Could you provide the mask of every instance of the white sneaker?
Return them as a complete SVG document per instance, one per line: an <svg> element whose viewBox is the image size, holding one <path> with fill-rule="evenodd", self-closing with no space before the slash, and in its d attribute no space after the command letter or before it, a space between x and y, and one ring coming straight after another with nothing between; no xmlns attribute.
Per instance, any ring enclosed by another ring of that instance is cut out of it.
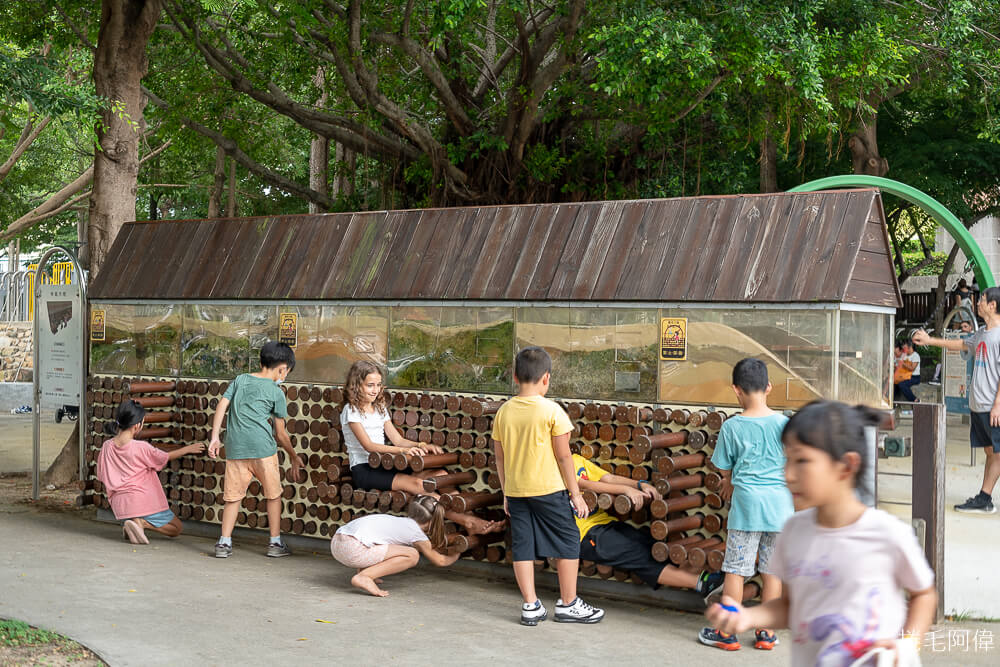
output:
<svg viewBox="0 0 1000 667"><path fill-rule="evenodd" d="M601 621L605 614L603 609L595 608L584 601L578 595L574 602L569 605L565 605L561 599L557 601L554 619L557 622L586 623L596 623Z"/></svg>
<svg viewBox="0 0 1000 667"><path fill-rule="evenodd" d="M528 626L535 626L540 622L546 620L547 616L547 609L541 604L540 600L536 600L535 606L527 603L522 604L520 624Z"/></svg>

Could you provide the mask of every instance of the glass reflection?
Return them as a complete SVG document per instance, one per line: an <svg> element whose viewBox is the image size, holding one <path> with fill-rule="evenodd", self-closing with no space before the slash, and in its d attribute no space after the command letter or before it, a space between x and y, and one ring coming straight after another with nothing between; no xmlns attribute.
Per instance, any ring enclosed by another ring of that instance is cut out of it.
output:
<svg viewBox="0 0 1000 667"><path fill-rule="evenodd" d="M862 403L877 407L889 407L889 369L887 332L891 331L889 315L846 311L840 311L840 351L838 357L838 399L850 403Z"/></svg>
<svg viewBox="0 0 1000 667"><path fill-rule="evenodd" d="M91 341L90 352L90 372L97 374L118 374L135 373L137 369L136 344L133 336L135 311L136 307L130 304L94 304L92 308L105 310L105 341Z"/></svg>
<svg viewBox="0 0 1000 667"><path fill-rule="evenodd" d="M221 306L197 304L184 306L184 326L181 342L182 371L185 376L230 378L257 368L249 366L250 332L250 306Z"/></svg>
<svg viewBox="0 0 1000 667"><path fill-rule="evenodd" d="M177 375L180 371L180 342L183 319L183 307L178 305L152 304L134 306L133 335L138 373L144 375Z"/></svg>
<svg viewBox="0 0 1000 667"><path fill-rule="evenodd" d="M388 308L372 306L281 306L276 310L270 331L273 338L277 338L277 313L282 312L298 312L298 327L295 370L288 376L289 381L340 384L346 380L347 371L355 360L366 359L382 366L386 364L387 352Z"/></svg>

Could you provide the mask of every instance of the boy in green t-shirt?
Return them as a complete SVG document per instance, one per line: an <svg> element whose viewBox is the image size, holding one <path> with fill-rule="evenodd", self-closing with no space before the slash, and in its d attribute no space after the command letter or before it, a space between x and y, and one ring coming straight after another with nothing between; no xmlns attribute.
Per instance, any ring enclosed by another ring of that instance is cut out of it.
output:
<svg viewBox="0 0 1000 667"><path fill-rule="evenodd" d="M288 344L269 341L260 350L261 371L237 376L226 390L216 409L208 452L212 458L216 458L222 445L219 435L228 408L225 453L226 457L221 534L215 549L216 558L228 558L232 553L232 534L240 507L252 478L259 479L265 497L270 536L267 557L283 557L292 553L280 538L281 501L282 489L278 465L277 444L281 445L291 463L289 479L297 481L303 464L295 453L285 427L287 413L285 396L278 386L295 366L294 353ZM269 422L273 417L273 429Z"/></svg>

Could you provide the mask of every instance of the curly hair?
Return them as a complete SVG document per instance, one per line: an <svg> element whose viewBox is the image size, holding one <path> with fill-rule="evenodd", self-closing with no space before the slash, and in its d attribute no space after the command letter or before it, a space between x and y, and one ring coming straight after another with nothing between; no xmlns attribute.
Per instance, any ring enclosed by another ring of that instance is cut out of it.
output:
<svg viewBox="0 0 1000 667"><path fill-rule="evenodd" d="M361 412L362 400L362 386L366 377L374 372L384 379L385 375L379 366L369 360L358 360L353 363L348 372L347 378L343 388L343 403L342 408L350 405ZM376 397L372 404L377 412L387 412L387 403L384 385Z"/></svg>

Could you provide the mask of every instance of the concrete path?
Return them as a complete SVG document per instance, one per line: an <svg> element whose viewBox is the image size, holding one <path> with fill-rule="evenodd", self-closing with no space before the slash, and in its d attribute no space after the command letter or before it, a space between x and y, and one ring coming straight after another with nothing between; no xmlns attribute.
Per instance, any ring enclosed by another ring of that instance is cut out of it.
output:
<svg viewBox="0 0 1000 667"><path fill-rule="evenodd" d="M15 415L0 413L0 472L5 473L30 472L32 467L32 442L33 420L31 414ZM54 423L54 412L50 410L43 410L40 421L41 441L40 461L43 473L59 453L73 430L75 423L65 419L59 424Z"/></svg>
<svg viewBox="0 0 1000 667"><path fill-rule="evenodd" d="M583 661L613 661L620 664L749 664L761 666L789 664L789 651L759 652L745 646L739 655L727 656L696 643L695 636L703 620L699 615L596 599L607 611L606 621L594 626L570 626L547 622L534 629L517 625L519 599L511 583L483 578L474 579L446 570L422 568L387 579L390 598L378 599L355 592L348 584L349 572L324 553L299 552L286 559L265 559L263 543L238 542L234 556L224 561L208 556L212 541L187 535L172 541L153 539L151 546L135 547L120 541L120 528L72 514L45 512L23 505L0 506L0 616L19 619L70 636L98 652L111 665L250 665L343 663L348 664L579 664ZM975 623L943 625L935 637L939 651L925 650L925 665L996 665L1000 649L982 646L985 631L1000 637L1000 625ZM557 595L544 591L542 599L549 606ZM966 639L968 650L949 645ZM787 645L788 634L778 633Z"/></svg>

